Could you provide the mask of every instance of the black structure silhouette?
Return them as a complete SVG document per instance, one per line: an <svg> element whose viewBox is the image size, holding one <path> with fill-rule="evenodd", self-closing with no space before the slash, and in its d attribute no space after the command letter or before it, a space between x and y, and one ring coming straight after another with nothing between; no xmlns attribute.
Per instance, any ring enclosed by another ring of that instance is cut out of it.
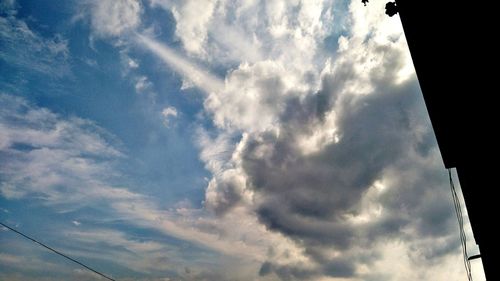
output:
<svg viewBox="0 0 500 281"><path fill-rule="evenodd" d="M388 2L385 7L386 13L387 15L391 17L395 15L398 11L396 4L396 2Z"/></svg>
<svg viewBox="0 0 500 281"><path fill-rule="evenodd" d="M494 10L486 2L466 3L455 1L396 0L394 7L390 6L391 12L399 12L408 44L433 127L446 168L456 168L458 174L475 239L480 248L481 256L487 279L491 281L499 280L496 267L494 250L498 242L496 226L498 219L497 184L494 180L496 173L493 169L498 162L497 151L497 129L494 114L498 111L494 96L498 88L496 84L497 78L492 77L496 72L496 53L494 49L497 31L492 31L494 16Z"/></svg>

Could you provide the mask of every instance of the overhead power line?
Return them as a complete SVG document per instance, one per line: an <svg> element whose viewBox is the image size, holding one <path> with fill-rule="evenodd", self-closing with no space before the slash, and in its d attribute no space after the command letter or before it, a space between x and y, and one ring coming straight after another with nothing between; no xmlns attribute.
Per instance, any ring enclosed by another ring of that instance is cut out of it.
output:
<svg viewBox="0 0 500 281"><path fill-rule="evenodd" d="M451 191L455 210L459 225L460 240L462 248L463 258L467 276L469 281L472 281L472 273L471 266L470 262L471 258L477 258L474 256L469 259L467 248L467 239L464 227L463 215L462 210L459 199L453 180L451 169L448 169L449 178Z"/></svg>
<svg viewBox="0 0 500 281"><path fill-rule="evenodd" d="M29 236L24 234L17 230L1 222L0 221L0 225L10 230L39 245L75 263L107 279L112 281L116 281L116 280L86 265L81 262L66 255L60 252Z"/></svg>

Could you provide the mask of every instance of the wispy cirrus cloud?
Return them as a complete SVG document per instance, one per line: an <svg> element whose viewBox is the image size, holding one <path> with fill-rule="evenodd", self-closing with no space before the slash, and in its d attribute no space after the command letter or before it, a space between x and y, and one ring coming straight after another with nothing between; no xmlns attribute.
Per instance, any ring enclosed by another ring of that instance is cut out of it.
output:
<svg viewBox="0 0 500 281"><path fill-rule="evenodd" d="M123 157L122 153L110 144L112 137L107 140L103 129L86 120L75 118L63 119L46 109L33 107L23 98L2 94L0 98L5 107L0 111L0 126L2 130L0 137L0 147L2 154L1 174L5 179L1 185L1 193L8 198L17 198L29 195L37 194L41 196L47 204L63 203L68 204L73 204L81 201L82 197L95 198L133 198L137 196L123 189L112 187L105 183L103 179L109 179L115 176L109 163L116 157Z"/></svg>
<svg viewBox="0 0 500 281"><path fill-rule="evenodd" d="M46 38L41 35L37 31L30 27L25 19L17 18L17 3L14 1L2 1L1 6L2 10L0 13L0 36L2 39L2 45L0 49L0 63L10 67L16 67L60 78L61 77L71 74L70 65L68 61L69 57L68 42L66 38L59 34Z"/></svg>
<svg viewBox="0 0 500 281"><path fill-rule="evenodd" d="M72 212L84 208L96 209L103 214L98 218L73 221L74 228L84 224L86 230L71 231L65 234L75 245L91 244L96 247L92 252L90 247L83 247L80 251L69 250L76 256L108 259L111 263L120 253L108 249L119 246L122 250L136 253L135 257L124 257L122 262L130 265L132 270L155 270L136 260L139 254L148 257L158 256L159 260L169 248L169 244L163 244L156 242L136 242L121 231L110 229L91 229L93 224L99 223L100 219L108 221L122 221L126 224L145 229L191 243L209 251L234 257L242 263L252 263L256 269L260 261L264 261L266 249L273 247L282 252L293 250L300 254L294 243L282 239L281 235L270 233L262 226L245 210L220 220L211 216L202 210L182 207L174 209L160 209L153 199L134 191L119 180L121 174L114 164L116 160L126 158L125 154L115 147L121 144L104 130L88 120L73 118L66 119L44 108L36 107L22 98L1 94L0 99L5 106L0 112L0 153L1 157L0 174L3 180L0 186L0 191L3 197L12 200L31 200L49 207L60 212ZM106 243L106 250L98 255L92 253L102 243ZM205 269L211 272L220 271L212 266ZM174 249L170 256L176 257L179 250ZM168 271L176 272L173 267L163 268ZM245 226L240 225L245 220Z"/></svg>
<svg viewBox="0 0 500 281"><path fill-rule="evenodd" d="M147 48L169 66L206 92L208 93L221 91L224 88L224 84L222 80L216 77L206 70L181 56L167 46L149 37L140 34L136 37L139 44Z"/></svg>

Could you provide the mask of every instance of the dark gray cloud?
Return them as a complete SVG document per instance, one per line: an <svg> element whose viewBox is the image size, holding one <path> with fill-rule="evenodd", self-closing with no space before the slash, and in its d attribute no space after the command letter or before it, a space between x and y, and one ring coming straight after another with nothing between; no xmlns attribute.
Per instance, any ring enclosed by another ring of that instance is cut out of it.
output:
<svg viewBox="0 0 500 281"><path fill-rule="evenodd" d="M370 94L345 93L346 85L357 79L354 75L355 62L345 62L335 73L324 77L321 90L302 98L293 97L287 100L279 121L279 134L273 131L252 134L246 138L240 155L241 165L247 180L246 186L255 192L256 213L260 222L270 230L282 233L304 247L307 255L319 265L317 269L302 269L298 267L278 265L271 260L262 265L259 274L264 276L274 273L284 280L312 279L316 276L351 277L356 275L356 265L369 264L379 255L371 246L385 239L395 238L411 242L428 237L447 237L447 242L433 249L429 242L414 242L412 250L424 256L428 260L437 259L448 254L458 246L456 239L448 237L452 224L452 209L446 189L439 189L444 186L445 178L437 153L436 147L416 78L401 84L394 83L397 71L403 64L400 53L389 45L375 48L376 54L388 58L370 74L372 89ZM326 114L332 110L338 114L337 125L340 136L339 141L330 143L314 153L306 153L297 145L298 137L313 133L316 125L324 123ZM385 177L389 179L389 190L376 200L383 208L382 214L368 222L358 225L346 218L360 214L360 206L369 189ZM341 252L344 257L330 257L324 253L331 248ZM224 196L228 199L235 198L223 205L230 207L237 203L239 196ZM366 247L364 251L353 253L355 247ZM231 209L224 207L221 213ZM413 231L401 231L408 227Z"/></svg>
<svg viewBox="0 0 500 281"><path fill-rule="evenodd" d="M303 269L296 266L278 265L268 261L265 261L262 265L259 271L259 276L268 276L273 274L282 280L304 280L320 276L317 271L308 269Z"/></svg>

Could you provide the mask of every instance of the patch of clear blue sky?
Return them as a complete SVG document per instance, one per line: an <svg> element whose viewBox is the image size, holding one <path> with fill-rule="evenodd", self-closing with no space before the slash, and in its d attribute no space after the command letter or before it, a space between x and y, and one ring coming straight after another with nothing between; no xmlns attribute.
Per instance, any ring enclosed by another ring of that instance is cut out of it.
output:
<svg viewBox="0 0 500 281"><path fill-rule="evenodd" d="M181 200L187 200L199 208L204 197L204 190L207 184L205 178L211 176L199 159L199 152L195 144L195 131L198 126L213 128L209 121L196 120L196 114L202 110L203 95L197 90L179 91L182 83L181 77L144 50L130 48L127 54L141 65L129 75L124 75L124 66L120 56L120 47L113 46L109 40L95 40L92 47L89 40L91 33L88 23L80 21L72 22L73 16L77 13L78 1L35 1L19 1L16 18L25 22L38 36L49 39L58 36L68 41L68 57L69 73L62 76L55 76L37 71L21 65L14 65L0 59L0 92L23 97L36 106L46 108L64 118L75 116L90 120L116 137L116 145L127 157L119 160L116 167L122 176L117 184L147 196L161 208L169 208ZM112 229L126 234L128 239L143 241L155 241L176 249L172 261L195 265L203 260L215 260L219 255L212 251L161 233L156 230L132 226L129 221L122 221L113 216L109 216L107 206L97 206L65 209L65 206L48 206L38 199L6 199L0 195L0 219L58 249L81 250L86 245L78 243L72 244L72 238L65 236L65 231L93 229ZM78 267L23 240L13 234L1 235L1 244L14 246L2 248L2 252L18 256L21 249L26 257L37 257L70 270ZM174 36L175 22L171 14L160 9L150 9L145 4L145 13L142 18L145 26L154 26L159 40L178 50L180 46ZM119 263L82 256L78 256L80 261L96 266L115 276L140 276ZM149 91L155 95L155 103L151 103L146 95L136 93L134 77L147 76L152 85ZM167 106L174 106L180 113L172 126L165 128L160 112ZM54 268L45 270L22 270L26 276L40 274L46 277L61 277ZM14 268L0 266L0 272L7 274ZM102 244L103 250L116 251L125 249L114 249ZM17 49L13 48L6 54L15 57ZM80 227L72 224L73 219L81 222Z"/></svg>
<svg viewBox="0 0 500 281"><path fill-rule="evenodd" d="M90 244L77 240L73 237L72 232L84 232L117 231L125 236L127 240L139 243L144 242L153 242L168 246L161 252L170 259L162 262L200 266L208 261L215 261L220 257L218 253L204 247L164 234L155 229L132 226L128 220L122 220L118 217L109 217L107 206L98 207L94 206L72 209L66 209L60 206L48 206L32 200L7 200L0 196L0 220L50 246L78 259L80 261L95 268L101 269L114 276L140 277L145 275L127 267L125 261L127 257L131 259L142 259L125 247L128 245L108 244L101 241L97 244ZM10 245L2 248L1 253L16 256L20 255L28 260L43 261L57 265L61 269L51 268L33 270L32 274L47 277L61 277L65 270L80 269L79 266L36 245L12 232L2 231L0 237L0 245ZM159 273L164 278L170 269L147 273L150 278ZM0 273L6 274L14 269L0 264ZM27 268L23 270L23 275L30 276L31 271ZM75 225L72 221L77 221L80 225ZM118 260L109 260L113 258ZM175 276L174 272L170 273ZM86 253L82 255L78 253Z"/></svg>
<svg viewBox="0 0 500 281"><path fill-rule="evenodd" d="M341 0L337 1L334 1L332 7L332 11L334 22L332 25L332 30L331 34L326 37L323 41L323 45L321 49L326 50L330 53L335 53L338 49L338 40L340 36L346 36L346 37L350 35L349 29L347 27L349 23L347 22L349 18L344 16L345 11L349 10L349 5L351 2L347 0Z"/></svg>
<svg viewBox="0 0 500 281"><path fill-rule="evenodd" d="M127 55L139 62L140 67L133 71L135 76L145 75L153 85L149 91L155 94L155 104L149 103L146 96L135 92L133 75L124 75L124 66L120 58L120 48L112 45L109 40L95 39L92 49L89 39L91 33L88 23L81 21L75 23L71 21L79 4L77 1L20 1L17 18L25 21L30 29L44 37L51 38L58 34L68 40L70 74L59 78L8 65L2 65L0 86L4 92L23 96L38 106L47 108L63 116L76 116L91 120L118 138L124 152L128 157L122 160L119 166L123 175L123 184L135 191L152 196L164 207L186 198L196 206L200 204L203 199L206 182L204 178L210 176L199 160L199 153L194 144L195 128L200 125L195 119L195 114L202 110L202 94L196 90L180 92L181 77L158 62L156 58L145 52L131 47ZM170 14L160 9L150 9L145 5L145 14L142 18L145 26L154 26L160 40L176 48L180 47L174 36L175 22ZM167 106L173 106L178 110L179 114L174 126L166 128L161 119L161 109ZM89 65L88 61L93 61L97 65ZM211 124L200 124L209 127Z"/></svg>
<svg viewBox="0 0 500 281"><path fill-rule="evenodd" d="M120 56L122 48L113 46L112 41L96 39L92 46L89 40L91 33L88 23L83 21L71 22L80 1L18 1L16 18L25 22L36 35L48 39L58 36L67 41L69 51L67 61L70 71L62 76L55 76L37 71L25 66L12 64L0 59L0 92L23 97L36 106L46 108L60 115L62 119L74 116L90 120L116 137L116 145L127 157L118 160L117 167L122 176L117 184L149 197L160 208L170 208L177 202L188 199L195 207L201 205L207 183L204 178L211 176L199 159L199 152L195 144L195 130L199 125L209 129L213 128L210 122L197 120L195 115L202 110L203 96L196 88L180 92L182 78L144 50L130 48L127 55L139 62L140 67L128 75L124 75L124 66ZM36 198L24 199L6 199L0 195L0 219L58 249L77 250L85 245L77 242L72 245L72 238L65 236L66 231L77 230L112 229L126 234L128 239L143 241L154 241L176 249L168 253L174 261L194 265L218 258L219 254L205 248L161 233L156 230L138 227L109 214L109 206L99 206L68 208L64 206L49 206ZM146 4L142 18L144 26L154 26L159 40L178 50L181 46L174 36L175 22L171 14L161 9L150 9ZM18 256L21 248L25 257L38 257L67 269L78 268L57 256L46 252L12 234L1 235L1 245L14 245L1 249L5 253ZM113 262L77 255L80 260L91 265L97 265L108 273L118 276L136 276L133 272ZM136 92L134 78L145 75L153 85L149 91L155 95L155 103L150 103L147 96ZM165 128L160 112L167 106L174 106L180 113L171 128ZM32 274L58 277L55 269L38 270ZM23 44L4 51L15 59L19 48L29 48ZM7 273L13 268L0 266L0 272ZM102 250L116 251L108 245L102 245ZM31 270L25 269L22 274L30 275ZM74 220L81 222L80 227L73 224Z"/></svg>

